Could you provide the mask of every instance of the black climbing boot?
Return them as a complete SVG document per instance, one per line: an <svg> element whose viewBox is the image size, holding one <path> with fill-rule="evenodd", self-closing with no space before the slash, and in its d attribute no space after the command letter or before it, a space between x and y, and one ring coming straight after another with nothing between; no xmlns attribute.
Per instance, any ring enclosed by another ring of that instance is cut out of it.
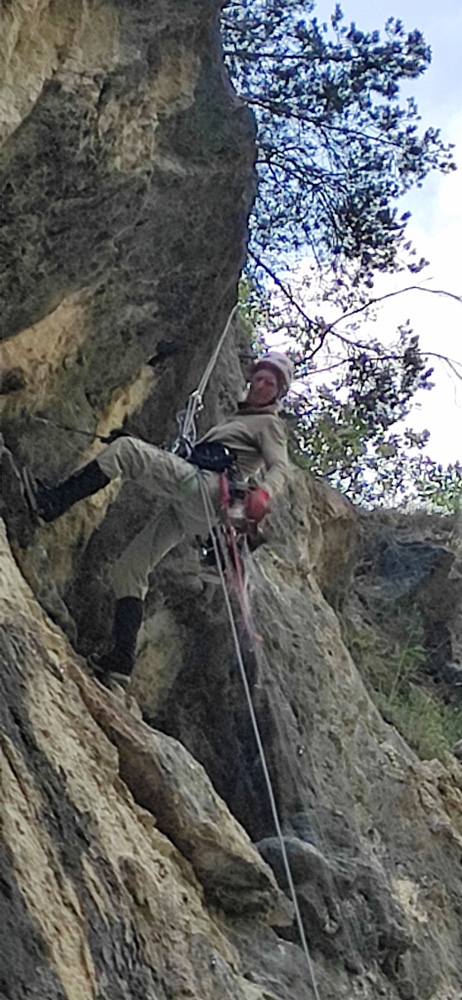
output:
<svg viewBox="0 0 462 1000"><path fill-rule="evenodd" d="M96 674L109 676L116 680L129 678L135 663L136 646L138 633L143 619L143 601L139 598L127 596L116 601L113 631L113 642L111 650L107 653L100 655L92 655L89 661Z"/></svg>
<svg viewBox="0 0 462 1000"><path fill-rule="evenodd" d="M110 481L109 477L101 470L96 460L94 460L75 472L67 479L56 487L49 487L32 478L28 472L24 471L24 479L26 496L34 513L45 522L52 522L79 500L95 493L107 485Z"/></svg>

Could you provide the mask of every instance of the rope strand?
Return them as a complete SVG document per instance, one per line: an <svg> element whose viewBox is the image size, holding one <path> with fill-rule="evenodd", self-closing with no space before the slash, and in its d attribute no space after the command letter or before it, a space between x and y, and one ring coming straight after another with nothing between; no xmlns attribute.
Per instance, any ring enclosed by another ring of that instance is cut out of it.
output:
<svg viewBox="0 0 462 1000"><path fill-rule="evenodd" d="M238 303L236 303L229 315L224 329L204 371L197 389L189 396L186 407L179 420L179 432L176 440L170 450L175 453L185 444L187 452L192 450L196 439L195 418L197 413L201 410L203 403L203 396L212 372L229 330L235 313L238 307Z"/></svg>
<svg viewBox="0 0 462 1000"><path fill-rule="evenodd" d="M228 615L237 659L251 719L254 734L261 762L270 803L272 815L280 846L285 871L293 904L296 921L301 943L306 959L315 1000L320 1000L320 996L315 978L313 966L304 929L294 885L286 848L281 827L274 793L252 699L245 666L242 654L236 625L221 561L214 523L214 515L206 486L199 475L199 482L209 530L211 537Z"/></svg>

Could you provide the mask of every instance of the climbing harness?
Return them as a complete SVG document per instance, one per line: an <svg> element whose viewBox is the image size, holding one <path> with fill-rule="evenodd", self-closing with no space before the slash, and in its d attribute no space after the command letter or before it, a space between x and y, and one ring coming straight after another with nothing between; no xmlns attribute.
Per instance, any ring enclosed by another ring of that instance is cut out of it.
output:
<svg viewBox="0 0 462 1000"><path fill-rule="evenodd" d="M220 545L220 534L216 531L215 516L210 498L205 484L199 476L199 481L209 533L211 538L228 616L237 660L251 719L252 727L258 750L267 789L273 819L281 851L282 859L292 901L300 940L306 959L315 1000L321 1000L315 977L313 965L303 925L279 817L273 788L254 707L237 628L229 594L222 560L225 556ZM246 616L250 623L250 616L247 608ZM242 595L246 593L242 582Z"/></svg>
<svg viewBox="0 0 462 1000"><path fill-rule="evenodd" d="M234 452L226 446L218 442L201 442L194 446L186 460L202 470L207 471L212 471L220 473L229 472L235 468L236 460L236 456Z"/></svg>
<svg viewBox="0 0 462 1000"><path fill-rule="evenodd" d="M170 449L171 453L179 455L202 471L212 471L220 474L220 506L227 519L234 524L235 529L245 534L250 528L244 509L244 499L249 487L239 479L235 453L229 448L219 442L200 442L196 445L196 416L203 406L203 396L223 345L231 326L238 304L236 304L231 311L216 347L205 369L198 386L190 395L185 408L177 417L178 435ZM239 560L237 549L233 556L236 567Z"/></svg>

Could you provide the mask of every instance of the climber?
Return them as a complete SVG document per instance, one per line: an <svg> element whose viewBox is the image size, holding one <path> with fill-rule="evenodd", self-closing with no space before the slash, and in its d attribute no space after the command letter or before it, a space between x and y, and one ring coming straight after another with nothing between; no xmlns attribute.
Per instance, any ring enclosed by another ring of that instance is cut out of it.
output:
<svg viewBox="0 0 462 1000"><path fill-rule="evenodd" d="M272 352L253 364L247 396L236 412L209 430L199 442L188 460L131 436L119 436L94 459L56 487L49 487L37 482L29 487L29 497L39 518L51 523L79 500L103 489L113 478L132 479L166 502L160 514L149 521L128 546L113 567L112 580L116 598L112 648L108 653L90 658L97 673L129 676L134 666L137 636L143 618L143 604L148 588L148 577L163 557L186 537L206 536L208 529L203 497L198 479L200 475L217 521L220 514L220 473L234 460L240 480L246 481L263 467L266 471L263 486L255 484L246 493L245 512L248 520L258 524L270 510L270 497L282 488L287 475L288 463L285 426L278 414L279 400L289 388L293 373L292 364L286 355Z"/></svg>

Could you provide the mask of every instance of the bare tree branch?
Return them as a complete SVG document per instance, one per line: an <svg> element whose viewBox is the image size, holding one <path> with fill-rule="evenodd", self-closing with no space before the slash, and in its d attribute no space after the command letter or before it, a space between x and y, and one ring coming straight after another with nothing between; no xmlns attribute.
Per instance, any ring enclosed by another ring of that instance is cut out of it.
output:
<svg viewBox="0 0 462 1000"><path fill-rule="evenodd" d="M350 317L366 310L371 306L409 291L421 291L450 298L462 304L462 297L442 289L430 289L415 285L404 288L372 299L355 309L343 314L321 328L320 320L311 318L296 298L287 284L253 251L249 250L249 254L258 266L264 270L280 290L307 325L310 331L316 330L319 340L319 345L307 356L307 360L312 360L325 344L326 338L331 334L349 347L354 347L361 350L376 354L385 360L399 360L399 354L382 355L373 345L368 345L341 334L332 328L338 323ZM462 362L437 352L426 351L422 352L425 357L438 359L447 365L458 379L462 380ZM327 371L347 363L351 359L347 358L319 371Z"/></svg>
<svg viewBox="0 0 462 1000"><path fill-rule="evenodd" d="M377 303L381 302L409 291L420 291L436 295L446 296L462 304L462 296L459 296L454 293L444 290L431 289L416 285L412 285L383 295L376 298L372 298L367 302L349 312L345 313L340 316L329 325L330 330L341 321L366 310L371 306Z"/></svg>

